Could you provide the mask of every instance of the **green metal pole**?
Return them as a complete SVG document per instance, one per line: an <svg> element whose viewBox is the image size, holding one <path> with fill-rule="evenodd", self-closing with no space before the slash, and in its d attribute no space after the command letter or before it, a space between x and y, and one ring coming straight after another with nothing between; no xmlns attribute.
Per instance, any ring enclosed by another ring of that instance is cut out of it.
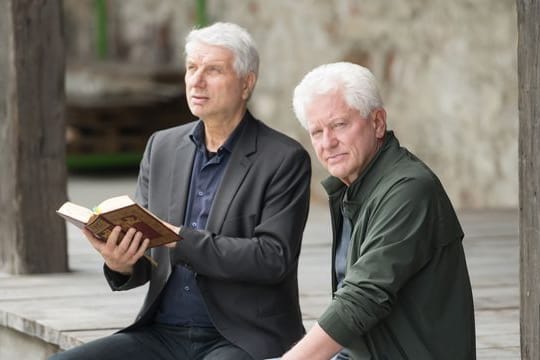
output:
<svg viewBox="0 0 540 360"><path fill-rule="evenodd" d="M99 59L105 59L108 53L107 20L107 0L95 0L96 29L96 39L97 51Z"/></svg>
<svg viewBox="0 0 540 360"><path fill-rule="evenodd" d="M197 0L196 3L196 17L197 27L203 27L207 25L206 3L206 1L204 0Z"/></svg>

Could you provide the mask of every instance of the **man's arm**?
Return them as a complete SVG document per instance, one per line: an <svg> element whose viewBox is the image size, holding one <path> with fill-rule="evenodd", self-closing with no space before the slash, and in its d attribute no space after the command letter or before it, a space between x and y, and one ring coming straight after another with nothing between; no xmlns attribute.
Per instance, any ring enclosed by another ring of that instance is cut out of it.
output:
<svg viewBox="0 0 540 360"><path fill-rule="evenodd" d="M365 232L357 234L362 239L353 239L355 246L351 247L352 257L356 260L347 270L343 286L335 292L333 301L318 320L319 325L334 339L347 348L369 331L392 312L399 292L405 284L421 270L430 260L437 246L434 242L437 221L439 221L436 190L432 183L420 179L408 178L398 183L374 204L370 205L375 209L368 218L360 219L364 223L368 223Z"/></svg>
<svg viewBox="0 0 540 360"><path fill-rule="evenodd" d="M218 233L207 230L196 230L183 225L179 235L183 238L177 245L172 256L173 263L189 264L198 274L217 279L258 283L280 283L297 265L303 232L308 214L311 171L309 156L304 149L297 146L294 150L267 152L266 156L258 159L243 180L241 189L236 193L233 203L216 205L229 207L227 216Z"/></svg>
<svg viewBox="0 0 540 360"><path fill-rule="evenodd" d="M182 238L171 251L172 265L182 264L190 266L198 275L219 279L257 283L279 283L297 267L303 233L308 213L311 176L311 163L308 153L298 144L270 133L261 128L251 131L244 142L240 141L237 146L245 145L233 153L213 204L221 213L217 223L212 215L213 209L207 222L208 230L196 230L183 225L179 234ZM170 216L171 193L175 193L179 202L183 204L185 193L176 191L187 184L170 183L173 179L185 181L185 172L191 167L186 163L191 157L191 142L184 139L189 129L159 132L149 140L141 163L136 195L136 201L173 225L178 225L183 219ZM183 162L180 168L170 169L171 151L177 151L179 141L186 141L182 149ZM135 273L144 270L144 261L139 261L135 266Z"/></svg>
<svg viewBox="0 0 540 360"><path fill-rule="evenodd" d="M342 349L343 347L333 339L316 323L300 342L299 342L280 359L285 360L301 360L305 359L316 360L326 360L330 359Z"/></svg>

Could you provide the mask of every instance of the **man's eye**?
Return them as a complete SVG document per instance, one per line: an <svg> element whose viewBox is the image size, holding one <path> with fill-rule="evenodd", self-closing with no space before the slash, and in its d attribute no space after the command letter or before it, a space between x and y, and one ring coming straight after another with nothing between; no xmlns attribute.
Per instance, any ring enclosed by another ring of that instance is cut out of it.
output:
<svg viewBox="0 0 540 360"><path fill-rule="evenodd" d="M322 134L322 130L315 130L311 132L311 136L314 137L320 136Z"/></svg>

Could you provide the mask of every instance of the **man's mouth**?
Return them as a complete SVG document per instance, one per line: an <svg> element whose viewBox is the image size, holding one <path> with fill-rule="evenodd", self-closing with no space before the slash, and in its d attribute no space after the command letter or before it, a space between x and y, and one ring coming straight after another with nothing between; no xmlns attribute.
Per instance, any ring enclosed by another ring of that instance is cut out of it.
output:
<svg viewBox="0 0 540 360"><path fill-rule="evenodd" d="M333 154L326 157L327 164L328 163L333 163L341 161L347 154L345 153L339 153L337 154Z"/></svg>
<svg viewBox="0 0 540 360"><path fill-rule="evenodd" d="M208 97L196 95L192 95L191 98L192 103L195 104L201 104L205 102L209 99Z"/></svg>

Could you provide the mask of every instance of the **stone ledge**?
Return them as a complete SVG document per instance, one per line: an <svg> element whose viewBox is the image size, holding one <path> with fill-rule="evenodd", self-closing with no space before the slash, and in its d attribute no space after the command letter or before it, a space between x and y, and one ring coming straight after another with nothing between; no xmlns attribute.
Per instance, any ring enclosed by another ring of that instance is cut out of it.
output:
<svg viewBox="0 0 540 360"><path fill-rule="evenodd" d="M100 272L96 271L92 272L80 271L64 274L4 277L0 279L3 290L0 294L0 326L6 329L10 329L37 339L62 349L67 349L91 340L111 333L131 323L142 302L146 287L139 288L129 292L112 292L109 288ZM98 265L94 269L101 269Z"/></svg>
<svg viewBox="0 0 540 360"><path fill-rule="evenodd" d="M0 359L20 358L43 359L59 349L66 349L109 334L131 323L142 302L147 287L124 292L112 292L103 277L101 270L101 260L78 235L71 237L70 260L75 267L72 273L25 276L13 276L0 274ZM477 354L479 359L492 359L496 358L519 359L519 288L515 285L518 278L517 211L485 211L461 212L461 220L467 235L464 241L475 300L477 333ZM329 244L325 242L329 226L327 220L321 221L322 216L311 220L306 230L299 266L300 299L305 327L309 329L330 301L329 276Z"/></svg>

